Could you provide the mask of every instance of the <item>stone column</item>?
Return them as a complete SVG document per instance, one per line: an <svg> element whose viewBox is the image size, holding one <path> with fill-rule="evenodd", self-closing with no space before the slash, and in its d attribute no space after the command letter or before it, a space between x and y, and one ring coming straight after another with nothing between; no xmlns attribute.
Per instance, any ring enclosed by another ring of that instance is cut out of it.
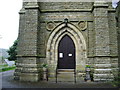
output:
<svg viewBox="0 0 120 90"><path fill-rule="evenodd" d="M94 13L94 25L95 29L94 27L95 33L95 39L94 54L95 58L94 59L95 62L94 63L95 67L94 72L93 78L94 76L94 81L101 81L112 80L113 75L111 73L111 68L110 53L110 49L109 42L110 44L109 36L109 32L108 17L108 4L106 2L100 1L102 2L98 1L100 2L94 2L93 15Z"/></svg>
<svg viewBox="0 0 120 90"><path fill-rule="evenodd" d="M18 52L18 64L21 68L21 70L17 72L20 72L19 79L21 81L31 81L35 82L39 80L40 80L41 76L40 78L40 68L39 70L37 63L38 65L38 51L37 49L38 45L38 41L39 19L40 10L37 2L30 2L28 3L24 6L25 10L25 14L23 17L21 14L20 26L19 33L20 31L19 41L20 39L19 43ZM22 29L23 28L25 29ZM18 69L18 66L17 67Z"/></svg>
<svg viewBox="0 0 120 90"><path fill-rule="evenodd" d="M20 15L19 19L20 17L19 22L19 30L18 39L17 52L17 56L18 56L22 55L24 43L22 43L24 40L24 36L23 38L25 26L25 11L24 7L20 10L19 15ZM21 58L18 57L16 63L16 68L14 74L14 78L15 80L19 80L20 78L21 70L22 68L20 64L21 64Z"/></svg>

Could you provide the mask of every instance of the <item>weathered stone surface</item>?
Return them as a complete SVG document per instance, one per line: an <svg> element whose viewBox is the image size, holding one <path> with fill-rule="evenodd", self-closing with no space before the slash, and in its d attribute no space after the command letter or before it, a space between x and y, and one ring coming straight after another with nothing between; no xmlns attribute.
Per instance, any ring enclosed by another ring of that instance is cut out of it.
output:
<svg viewBox="0 0 120 90"><path fill-rule="evenodd" d="M119 71L120 73L120 2L119 0L118 7L116 9L116 16L117 24L117 28L118 38L117 36L118 44L118 61ZM120 74L119 73L119 75L120 75Z"/></svg>
<svg viewBox="0 0 120 90"><path fill-rule="evenodd" d="M113 80L114 77L113 74L94 74L94 81L109 81Z"/></svg>
<svg viewBox="0 0 120 90"><path fill-rule="evenodd" d="M22 73L20 79L20 81L25 81L36 82L40 80L39 76L40 78L39 73Z"/></svg>
<svg viewBox="0 0 120 90"><path fill-rule="evenodd" d="M73 10L76 9L91 9L92 8L92 4L94 3L86 2L44 2L40 3L40 9L43 10L53 10L54 12L54 8L56 10L71 9Z"/></svg>
<svg viewBox="0 0 120 90"><path fill-rule="evenodd" d="M58 44L63 36L65 35L69 35L72 39L75 45L76 49L76 70L77 78L78 82L82 78L84 81L85 69L86 64L90 64L92 68L90 69L94 72L93 76L95 81L100 81L113 80L113 73L118 71L118 54L119 56L118 50L120 46L119 41L119 31L116 26L115 11L112 7L111 3L85 2L41 2L37 3L33 2L29 3L30 2L23 2L23 7L20 12L19 38L18 49L18 59L16 64L17 68L14 75L16 80L25 81L39 81L42 77L42 73L41 64L43 63L47 63L48 65L49 74L49 78L54 77L55 79L57 65L58 63ZM51 21L54 25L54 28L48 30L47 26ZM85 28L81 30L80 22L85 22ZM69 19L68 20L67 27L64 21L65 18ZM120 14L118 12L117 16L118 18ZM117 20L120 21L120 18ZM120 25L119 24L118 28L120 27ZM109 74L109 78L107 77Z"/></svg>

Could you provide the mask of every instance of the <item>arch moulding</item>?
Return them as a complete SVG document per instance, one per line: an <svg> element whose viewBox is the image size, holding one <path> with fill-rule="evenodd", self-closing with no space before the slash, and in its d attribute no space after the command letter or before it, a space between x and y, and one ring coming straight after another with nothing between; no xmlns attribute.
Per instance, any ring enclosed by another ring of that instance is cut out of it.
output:
<svg viewBox="0 0 120 90"><path fill-rule="evenodd" d="M86 50L87 52L86 47L86 42L83 35L77 27L70 23L67 24L67 27L65 23L61 23L63 24L58 25L53 31L50 35L50 36L47 43L46 55L46 59L49 66L50 72L50 73L54 73L56 70L58 59L58 45L60 41L62 38L63 37L66 35L70 36L72 39L75 45L76 51L76 70L83 71L84 71L87 57L86 52L87 54Z"/></svg>

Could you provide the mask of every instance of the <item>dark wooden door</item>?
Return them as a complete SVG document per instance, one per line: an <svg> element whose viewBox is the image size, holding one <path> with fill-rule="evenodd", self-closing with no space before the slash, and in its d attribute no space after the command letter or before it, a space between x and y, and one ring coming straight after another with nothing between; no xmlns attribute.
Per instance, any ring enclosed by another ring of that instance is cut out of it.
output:
<svg viewBox="0 0 120 90"><path fill-rule="evenodd" d="M61 40L59 43L58 50L58 69L75 69L75 46L73 40L67 35L65 35Z"/></svg>

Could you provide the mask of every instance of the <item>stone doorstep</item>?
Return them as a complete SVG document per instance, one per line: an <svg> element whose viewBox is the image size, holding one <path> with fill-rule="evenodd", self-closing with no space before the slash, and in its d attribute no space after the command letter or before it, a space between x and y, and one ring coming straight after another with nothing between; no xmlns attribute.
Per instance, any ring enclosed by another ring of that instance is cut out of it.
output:
<svg viewBox="0 0 120 90"><path fill-rule="evenodd" d="M63 72L59 74L57 74L57 77L58 81L74 81L75 80L74 73L70 72Z"/></svg>
<svg viewBox="0 0 120 90"><path fill-rule="evenodd" d="M74 74L74 72L75 74L74 69L58 69L57 72L59 74Z"/></svg>
<svg viewBox="0 0 120 90"><path fill-rule="evenodd" d="M61 72L74 72L74 69L59 69L56 71Z"/></svg>
<svg viewBox="0 0 120 90"><path fill-rule="evenodd" d="M58 74L74 74L74 72L58 72Z"/></svg>
<svg viewBox="0 0 120 90"><path fill-rule="evenodd" d="M59 77L57 78L57 82L73 82L74 84L75 80L73 76L69 77L65 78L67 77ZM76 77L76 83L81 83L85 82L83 77ZM53 78L49 78L48 83L49 81L52 82L56 82L56 78L55 77Z"/></svg>

